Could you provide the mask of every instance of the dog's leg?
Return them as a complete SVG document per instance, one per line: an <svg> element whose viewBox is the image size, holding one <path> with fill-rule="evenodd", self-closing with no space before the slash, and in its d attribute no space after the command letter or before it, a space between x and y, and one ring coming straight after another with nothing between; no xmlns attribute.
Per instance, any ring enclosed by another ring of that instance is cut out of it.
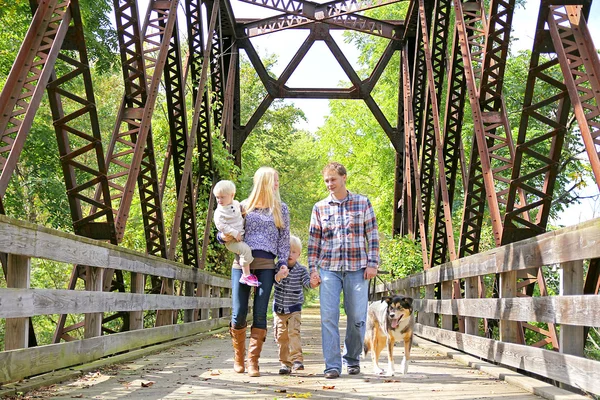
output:
<svg viewBox="0 0 600 400"><path fill-rule="evenodd" d="M395 339L393 335L389 335L387 339L388 361L388 365L386 375L389 376L394 376L395 371L394 370L394 363L393 352L395 341Z"/></svg>
<svg viewBox="0 0 600 400"><path fill-rule="evenodd" d="M406 334L404 337L404 355L400 368L402 372L402 374L406 374L408 371L408 365L410 358L410 352L412 344L413 337L411 332L410 334Z"/></svg>
<svg viewBox="0 0 600 400"><path fill-rule="evenodd" d="M385 341L378 331L373 336L372 348L371 352L373 363L373 373L378 375L383 373L383 369L379 367L378 361L381 353L385 345Z"/></svg>

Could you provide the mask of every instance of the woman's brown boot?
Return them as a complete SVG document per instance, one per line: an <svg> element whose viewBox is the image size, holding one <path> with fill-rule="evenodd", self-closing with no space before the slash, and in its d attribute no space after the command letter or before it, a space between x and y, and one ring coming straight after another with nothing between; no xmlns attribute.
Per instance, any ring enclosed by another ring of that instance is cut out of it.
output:
<svg viewBox="0 0 600 400"><path fill-rule="evenodd" d="M232 340L234 351L234 371L238 373L243 373L245 370L244 362L245 352L246 327L238 329L236 329L230 326L230 333Z"/></svg>
<svg viewBox="0 0 600 400"><path fill-rule="evenodd" d="M253 327L251 329L251 335L249 344L248 355L248 376L252 377L256 377L260 376L258 361L259 360L263 345L266 339L267 330Z"/></svg>

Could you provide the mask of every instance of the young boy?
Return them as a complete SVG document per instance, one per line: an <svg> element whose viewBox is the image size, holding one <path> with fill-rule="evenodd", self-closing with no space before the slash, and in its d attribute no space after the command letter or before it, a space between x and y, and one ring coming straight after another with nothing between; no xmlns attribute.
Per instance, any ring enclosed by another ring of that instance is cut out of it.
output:
<svg viewBox="0 0 600 400"><path fill-rule="evenodd" d="M304 369L300 335L301 317L301 311L304 300L303 287L308 288L312 287L307 269L297 261L302 251L302 244L298 237L290 235L290 252L288 260L288 268L282 266L275 275L275 285L273 309L274 313L274 333L279 349L279 359L281 363L279 374L284 375L290 374L291 372Z"/></svg>
<svg viewBox="0 0 600 400"><path fill-rule="evenodd" d="M239 263L242 268L242 276L238 282L247 285L257 287L261 284L255 275L250 273L250 265L253 260L252 251L248 245L242 241L244 230L244 220L239 202L234 199L236 188L234 182L227 180L221 180L214 187L213 192L218 204L214 214L214 222L217 229L223 234L231 236L234 239L225 243L226 248L239 256Z"/></svg>

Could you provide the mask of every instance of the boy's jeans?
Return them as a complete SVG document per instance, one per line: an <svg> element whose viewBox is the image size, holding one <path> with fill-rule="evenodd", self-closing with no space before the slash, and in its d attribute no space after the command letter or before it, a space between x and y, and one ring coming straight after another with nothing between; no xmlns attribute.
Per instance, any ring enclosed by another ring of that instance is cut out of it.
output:
<svg viewBox="0 0 600 400"><path fill-rule="evenodd" d="M256 288L244 284L238 283L243 271L237 268L232 268L231 278L232 290L232 326L236 329L240 329L246 326L249 299L251 291L255 288L253 309L253 319L252 326L256 328L267 329L267 314L268 304L271 293L274 280L275 269L251 269L251 273L255 274L259 282L261 282L261 286Z"/></svg>
<svg viewBox="0 0 600 400"><path fill-rule="evenodd" d="M293 362L298 362L303 363L303 358L301 344L300 328L301 326L301 312L297 311L289 314L282 314L274 313L274 335L279 348L279 362L292 368Z"/></svg>
<svg viewBox="0 0 600 400"><path fill-rule="evenodd" d="M368 302L368 285L369 281L364 279L364 269L351 272L330 271L319 269L321 279L320 292L321 325L322 333L322 345L325 361L325 372L336 370L341 374L342 364L342 356L340 347L339 319L340 315L340 292L344 292L344 307L347 318L347 323L344 347L344 363L348 366L359 366L365 333Z"/></svg>

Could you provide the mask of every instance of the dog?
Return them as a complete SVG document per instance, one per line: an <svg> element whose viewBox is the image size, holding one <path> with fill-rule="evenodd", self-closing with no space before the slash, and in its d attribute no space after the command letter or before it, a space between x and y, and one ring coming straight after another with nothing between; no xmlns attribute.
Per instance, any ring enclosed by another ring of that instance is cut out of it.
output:
<svg viewBox="0 0 600 400"><path fill-rule="evenodd" d="M383 297L381 301L373 302L368 309L366 331L364 343L364 357L370 351L373 364L373 370L374 374L379 375L383 373L383 369L378 366L378 359L383 349L387 344L388 354L388 366L386 375L391 376L395 375L393 351L395 342L402 338L404 342L404 356L400 368L402 374L408 373L408 364L413 338L413 329L414 323L412 302L413 304L413 299L409 297L396 296L390 297Z"/></svg>

